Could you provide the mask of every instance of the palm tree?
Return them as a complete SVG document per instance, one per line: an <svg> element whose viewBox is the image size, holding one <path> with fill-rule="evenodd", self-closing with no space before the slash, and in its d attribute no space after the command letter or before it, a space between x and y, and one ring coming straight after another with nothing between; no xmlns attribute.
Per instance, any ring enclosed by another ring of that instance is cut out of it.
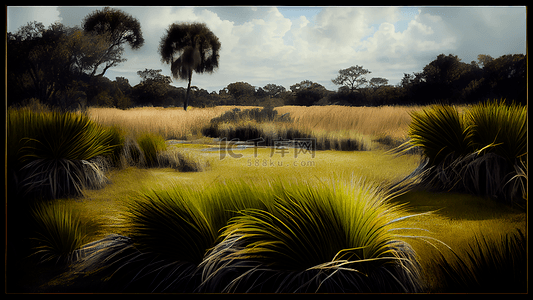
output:
<svg viewBox="0 0 533 300"><path fill-rule="evenodd" d="M184 104L184 110L187 110L193 70L197 73L203 73L205 72L212 73L218 66L219 51L221 46L219 40L204 23L175 23L170 25L165 36L162 37L159 47L162 62L170 64L173 77L177 79L181 79L188 80L188 85L186 97Z"/></svg>

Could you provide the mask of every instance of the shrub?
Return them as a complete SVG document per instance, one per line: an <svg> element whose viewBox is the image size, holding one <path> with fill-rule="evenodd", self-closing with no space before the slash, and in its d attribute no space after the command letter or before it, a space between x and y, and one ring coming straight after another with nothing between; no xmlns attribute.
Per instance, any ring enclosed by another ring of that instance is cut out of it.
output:
<svg viewBox="0 0 533 300"><path fill-rule="evenodd" d="M459 157L472 152L471 141L471 134L468 127L464 123L462 118L455 107L442 105L437 105L429 109L418 112L411 113L412 119L408 133L411 145L420 147L423 151L424 155L429 159L429 165L434 166L440 164L448 156Z"/></svg>
<svg viewBox="0 0 533 300"><path fill-rule="evenodd" d="M331 134L317 134L308 129L304 129L293 124L289 112L277 117L277 111L272 108L264 108L260 110L256 108L242 111L237 108L218 117L212 119L208 125L202 128L202 134L207 137L224 138L228 140L237 139L240 141L249 141L263 138L261 145L270 146L274 146L274 140L316 139L317 150L341 150L345 151L358 150L364 150L369 149L362 139L344 136L340 137L335 137Z"/></svg>
<svg viewBox="0 0 533 300"><path fill-rule="evenodd" d="M112 144L113 134L110 130L95 123L83 114L68 112L59 112L55 111L38 113L24 109L18 110L8 109L8 144L11 145L8 150L8 157L15 161L10 164L9 168L14 175L17 186L27 194L42 196L48 198L54 198L80 195L85 186L98 186L102 184L101 179L105 178L101 172L102 166L90 160L98 156L105 156L111 154L115 145ZM90 182L91 178L101 182ZM87 172L95 173L87 176Z"/></svg>
<svg viewBox="0 0 533 300"><path fill-rule="evenodd" d="M21 103L21 107L29 109L32 111L37 112L50 112L51 110L50 106L41 102L39 99L35 98L28 98L30 99L26 99Z"/></svg>
<svg viewBox="0 0 533 300"><path fill-rule="evenodd" d="M254 121L259 123L268 122L291 122L290 114L285 114L281 116L278 116L278 112L272 107L265 107L261 109L257 108L242 110L238 108L226 112L218 117L211 119L210 123L236 123L244 121Z"/></svg>
<svg viewBox="0 0 533 300"><path fill-rule="evenodd" d="M340 135L336 135L332 133L327 133L323 134L315 134L311 136L316 139L316 150L327 150L350 151L361 151L370 150L367 144L362 137L347 137Z"/></svg>
<svg viewBox="0 0 533 300"><path fill-rule="evenodd" d="M164 139L161 135L157 134L149 133L144 133L137 138L137 142L144 155L146 165L149 167L155 167L159 166L158 157L158 153L166 150L166 144Z"/></svg>
<svg viewBox="0 0 533 300"><path fill-rule="evenodd" d="M494 153L506 159L509 165L514 165L520 162L525 162L527 153L527 108L523 106L515 104L507 105L504 100L501 101L489 101L475 105L468 110L466 114L467 123L471 124L472 138L472 142L475 149L489 148L485 151Z"/></svg>
<svg viewBox="0 0 533 300"><path fill-rule="evenodd" d="M316 139L316 150L340 150L344 151L363 150L368 150L368 147L362 138L358 138L338 136L331 134L317 134L310 131L286 125L279 126L275 125L273 127L251 122L240 124L222 123L224 124L215 123L209 125L202 130L202 134L212 137L223 138L227 140L250 141L262 138L260 146L275 146L275 141L284 140L311 139Z"/></svg>
<svg viewBox="0 0 533 300"><path fill-rule="evenodd" d="M272 145L271 141L279 138L290 139L294 137L301 137L301 133L292 128L287 129L283 127L279 128L274 132L268 132L264 130L261 125L268 122L272 123L281 122L286 123L291 121L290 114L285 114L279 117L276 110L271 107L266 107L262 109L256 108L244 110L237 108L226 112L220 116L212 119L208 125L202 128L202 134L209 137L224 138L228 140L237 139L241 141L247 141L263 137L265 145Z"/></svg>
<svg viewBox="0 0 533 300"><path fill-rule="evenodd" d="M504 101L498 102L488 102L474 105L461 116L454 107L438 105L426 110L412 114L412 121L409 131L410 141L399 147L399 152L411 150L416 147L421 148L427 160L425 167L416 170L424 173L423 184L428 187L443 190L450 190L467 191L475 194L498 198L509 202L521 204L527 199L526 185L527 179L526 157L527 151L527 115L526 108L519 105L506 105Z"/></svg>
<svg viewBox="0 0 533 300"><path fill-rule="evenodd" d="M38 242L33 255L39 256L41 262L45 262L55 260L57 262L69 263L79 259L79 252L76 251L87 241L86 228L78 215L74 213L66 204L44 203L39 203L34 208L32 212L36 225L36 232L37 236L33 239Z"/></svg>

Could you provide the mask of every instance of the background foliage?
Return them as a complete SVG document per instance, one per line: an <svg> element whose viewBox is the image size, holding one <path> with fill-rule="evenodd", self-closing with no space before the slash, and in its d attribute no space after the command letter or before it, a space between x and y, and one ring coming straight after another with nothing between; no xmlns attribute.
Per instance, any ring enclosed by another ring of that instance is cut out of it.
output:
<svg viewBox="0 0 533 300"><path fill-rule="evenodd" d="M128 25L104 26L108 22L115 24L117 16L121 16L119 10L105 10L88 15L81 27L67 27L59 23L52 24L46 29L41 23L31 22L14 33L7 32L7 79L9 88L8 105L20 105L33 98L44 104L71 109L89 106L127 108L137 106L181 106L186 100L187 88L173 86L170 78L159 74L160 70L145 69L138 72L142 79L139 84L132 87L126 78L118 77L113 80L103 76L106 70L125 60L123 43L135 49L140 48L144 42L139 23L124 13L122 17ZM197 86L190 86L190 102L192 106L201 107L223 105L243 105L266 106L301 105L305 106L334 104L350 106L411 105L422 105L438 103L451 104L475 103L486 99L503 98L526 104L526 54L509 54L496 58L483 54L478 55L478 61L463 62L454 54L440 54L419 72L405 75L397 85L390 85L387 78L365 78L371 71L359 66L353 66L339 71L342 81L338 78L333 79L339 86L338 91L330 91L320 84L305 79L291 86L289 90L272 82L260 88L243 81L231 83L219 91L209 92ZM112 29L106 31L100 28Z"/></svg>

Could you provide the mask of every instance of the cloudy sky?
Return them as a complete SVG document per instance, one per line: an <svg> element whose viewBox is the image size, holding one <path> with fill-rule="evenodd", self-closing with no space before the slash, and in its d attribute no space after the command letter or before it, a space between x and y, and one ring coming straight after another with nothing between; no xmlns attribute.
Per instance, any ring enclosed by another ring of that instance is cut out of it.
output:
<svg viewBox="0 0 533 300"><path fill-rule="evenodd" d="M477 59L477 54L488 54L495 58L505 54L526 54L526 7L411 7L360 7L316 7L288 6L156 7L150 6L117 8L135 17L141 24L145 45L139 50L126 49L124 56L128 61L107 71L106 76L113 80L118 76L128 78L132 86L140 82L140 78L135 72L146 69L162 69L164 74L170 76L170 66L161 63L157 49L161 38L170 24L178 22L204 22L218 36L222 46L218 70L212 74L193 74L192 84L209 91L218 91L233 82L243 81L258 87L271 83L282 85L288 89L292 85L304 80L316 81L332 91L338 88L330 82L340 70L357 64L371 71L366 78L379 77L387 78L390 84L397 84L405 73L418 72L441 53L457 55L462 61L467 63ZM101 6L84 7L80 6L64 7L47 6L43 7L24 7L8 6L7 11L7 32L13 32L30 21L38 21L47 26L57 20L68 26L80 26L84 17ZM186 81L174 80L173 85L186 87Z"/></svg>

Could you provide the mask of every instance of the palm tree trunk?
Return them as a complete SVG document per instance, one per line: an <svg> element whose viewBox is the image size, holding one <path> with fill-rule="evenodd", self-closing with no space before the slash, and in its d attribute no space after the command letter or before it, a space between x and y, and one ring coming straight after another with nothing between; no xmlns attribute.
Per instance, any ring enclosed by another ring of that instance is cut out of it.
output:
<svg viewBox="0 0 533 300"><path fill-rule="evenodd" d="M187 111L189 99L190 93L191 82L192 76L192 71L190 71L189 76L188 86L186 94L186 98L184 102L184 110Z"/></svg>

